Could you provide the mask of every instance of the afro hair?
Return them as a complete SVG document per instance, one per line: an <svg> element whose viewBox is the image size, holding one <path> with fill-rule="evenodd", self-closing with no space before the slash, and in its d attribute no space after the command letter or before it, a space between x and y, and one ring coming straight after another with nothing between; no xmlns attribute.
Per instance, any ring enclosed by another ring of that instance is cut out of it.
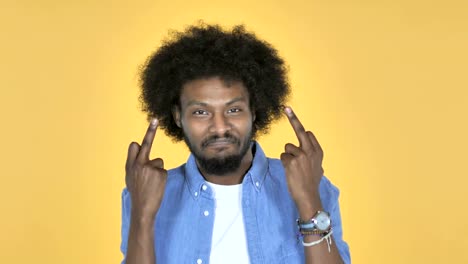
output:
<svg viewBox="0 0 468 264"><path fill-rule="evenodd" d="M200 24L188 27L184 32L173 32L157 51L149 57L143 66L140 78L140 83L142 91L140 99L143 111L147 113L148 118L154 117L158 118L160 126L171 137L177 142L184 138L182 129L177 126L172 114L173 107L180 105L180 96L183 85L190 81L203 78L218 77L226 81L240 81L248 90L251 108L256 117L253 126L253 132L254 138L259 132L267 133L271 122L281 117L283 106L289 94L289 84L287 78L287 68L283 60L269 43L259 39L252 33L247 31L243 25L238 25L229 30L225 30L219 25Z"/></svg>

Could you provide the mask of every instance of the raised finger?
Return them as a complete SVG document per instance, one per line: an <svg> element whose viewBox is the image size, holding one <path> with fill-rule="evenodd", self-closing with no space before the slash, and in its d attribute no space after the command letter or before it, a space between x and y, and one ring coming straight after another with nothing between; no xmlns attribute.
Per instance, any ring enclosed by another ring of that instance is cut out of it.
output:
<svg viewBox="0 0 468 264"><path fill-rule="evenodd" d="M299 141L300 147L303 148L309 149L311 146L309 139L305 131L304 127L290 107L285 107L285 112L291 125L292 126Z"/></svg>
<svg viewBox="0 0 468 264"><path fill-rule="evenodd" d="M149 155L155 136L157 128L158 122L158 120L154 118L151 121L148 128L141 145L140 151L138 155L138 160L144 162L148 160L149 160Z"/></svg>

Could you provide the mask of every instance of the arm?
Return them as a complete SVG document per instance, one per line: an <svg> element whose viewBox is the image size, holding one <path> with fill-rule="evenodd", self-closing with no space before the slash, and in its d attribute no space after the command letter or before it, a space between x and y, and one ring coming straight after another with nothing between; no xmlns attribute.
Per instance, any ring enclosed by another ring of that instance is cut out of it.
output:
<svg viewBox="0 0 468 264"><path fill-rule="evenodd" d="M126 165L126 183L131 199L131 213L128 234L128 246L126 249L126 264L156 264L156 255L154 249L154 221L162 200L168 172L164 169L163 160L159 158L153 160L149 160L149 155L156 132L157 126L157 120L153 119L140 146L134 142L130 143Z"/></svg>
<svg viewBox="0 0 468 264"><path fill-rule="evenodd" d="M139 216L132 209L132 215L130 223L130 227L128 241L128 246L126 260L127 264L139 263L144 264L152 264L156 263L156 258L154 250L154 218L149 217Z"/></svg>
<svg viewBox="0 0 468 264"><path fill-rule="evenodd" d="M307 220L312 218L316 212L324 210L319 193L319 186L323 173L322 162L323 156L323 152L318 142L312 132L306 131L290 107L286 107L285 112L294 130L299 141L299 147L289 143L285 145L285 152L281 154L281 160L285 169L288 184L288 188L299 212L301 220ZM306 263L343 263L343 262L331 235L331 243L329 244L324 239L321 243L311 246L304 247ZM304 237L304 242L307 243L319 240L319 236L310 235Z"/></svg>

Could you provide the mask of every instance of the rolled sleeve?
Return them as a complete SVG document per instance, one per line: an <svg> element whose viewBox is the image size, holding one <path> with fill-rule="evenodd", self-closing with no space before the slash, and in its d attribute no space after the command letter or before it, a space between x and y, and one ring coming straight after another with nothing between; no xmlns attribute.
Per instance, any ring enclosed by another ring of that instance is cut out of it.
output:
<svg viewBox="0 0 468 264"><path fill-rule="evenodd" d="M122 203L122 214L121 235L121 242L120 249L124 257L124 258L121 263L121 264L125 264L126 262L127 245L128 241L130 222L130 215L131 211L130 204L130 194L126 188L122 191L121 199Z"/></svg>
<svg viewBox="0 0 468 264"><path fill-rule="evenodd" d="M342 259L345 264L351 263L350 256L349 247L347 243L343 239L343 232L341 216L339 202L339 192L338 188L333 185L326 177L323 177L320 188L321 193L321 197L324 208L329 212L332 222L333 233L332 235L337 248Z"/></svg>

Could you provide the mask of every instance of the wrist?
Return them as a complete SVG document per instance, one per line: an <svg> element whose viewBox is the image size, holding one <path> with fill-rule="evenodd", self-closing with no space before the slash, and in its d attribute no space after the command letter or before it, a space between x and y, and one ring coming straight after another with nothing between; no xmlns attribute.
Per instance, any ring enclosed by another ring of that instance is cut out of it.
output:
<svg viewBox="0 0 468 264"><path fill-rule="evenodd" d="M156 214L144 212L143 210L133 209L132 207L131 214L131 218L132 222L135 222L141 225L151 225L154 223L155 217Z"/></svg>
<svg viewBox="0 0 468 264"><path fill-rule="evenodd" d="M303 236L318 235L323 237L324 236L331 232L332 226L331 218L329 213L325 211L317 211L314 216L310 219L306 220L297 219L297 223L300 234Z"/></svg>
<svg viewBox="0 0 468 264"><path fill-rule="evenodd" d="M324 209L323 208L320 197L317 193L317 195L313 195L300 201L296 201L296 206L298 210L300 219L305 220L307 220L311 218L315 215L317 211L321 211Z"/></svg>

